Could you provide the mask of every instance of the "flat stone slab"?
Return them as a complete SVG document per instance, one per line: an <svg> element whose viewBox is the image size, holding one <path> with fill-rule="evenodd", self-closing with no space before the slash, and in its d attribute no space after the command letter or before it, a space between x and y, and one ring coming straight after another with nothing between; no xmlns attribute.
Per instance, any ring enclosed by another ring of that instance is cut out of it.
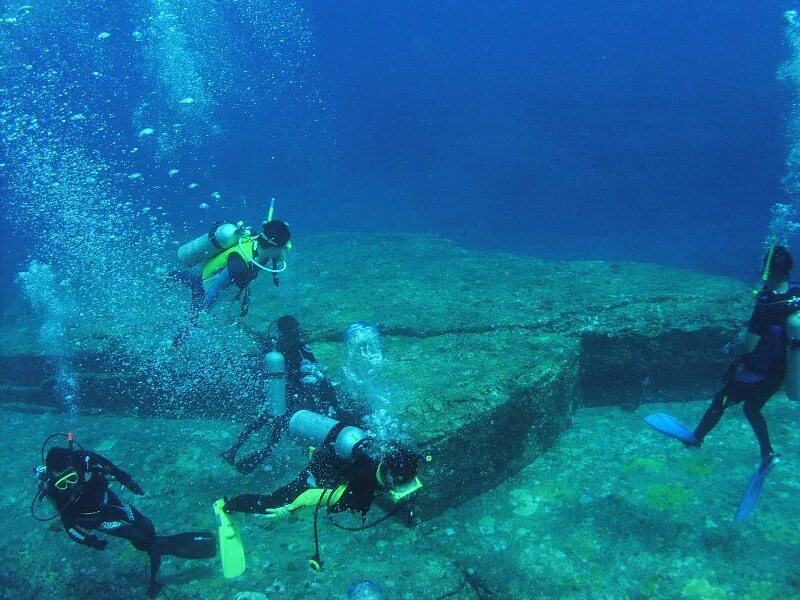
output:
<svg viewBox="0 0 800 600"><path fill-rule="evenodd" d="M254 416L261 403L261 361L269 340L268 325L283 313L297 316L328 377L340 382L345 327L356 320L377 323L383 334L387 364L381 380L390 401L384 407L434 458L422 507L431 515L460 502L516 472L548 448L569 425L574 408L580 405L616 405L631 409L646 401L692 398L712 391L724 366L720 350L747 318L753 296L742 282L647 264L595 262L553 262L501 253L471 252L438 237L398 235L322 235L298 239L278 288L264 275L253 284L250 314L239 320L238 305L226 291L205 328L195 332L182 350L172 350L171 338L181 321L188 294L178 286L163 286L139 321L131 313L116 321L84 319L71 323L57 352L39 343L37 315L26 315L1 330L5 342L0 350L0 398L7 403L57 404L59 374L66 369L80 381L80 406L114 413L242 420Z"/></svg>

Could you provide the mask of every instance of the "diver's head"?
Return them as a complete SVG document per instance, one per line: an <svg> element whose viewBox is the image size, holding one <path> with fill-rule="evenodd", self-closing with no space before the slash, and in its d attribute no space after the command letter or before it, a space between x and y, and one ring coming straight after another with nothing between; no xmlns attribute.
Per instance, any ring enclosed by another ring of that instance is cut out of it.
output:
<svg viewBox="0 0 800 600"><path fill-rule="evenodd" d="M422 459L419 453L407 445L403 444L395 444L383 453L376 470L376 478L379 486L388 492L394 502L399 502L409 499L422 485L417 477L417 473Z"/></svg>
<svg viewBox="0 0 800 600"><path fill-rule="evenodd" d="M275 322L278 332L278 343L281 348L288 349L295 349L299 348L303 345L302 338L302 334L298 320L294 317L290 315L283 315Z"/></svg>
<svg viewBox="0 0 800 600"><path fill-rule="evenodd" d="M81 461L75 456L75 452L63 447L53 446L47 453L45 460L45 465L48 477L53 487L58 492L66 492L71 490L77 483L83 479L85 468Z"/></svg>
<svg viewBox="0 0 800 600"><path fill-rule="evenodd" d="M793 267L793 260L788 250L785 246L779 245L773 248L771 252L766 255L764 260L767 270L768 280L776 282L788 281L790 272Z"/></svg>
<svg viewBox="0 0 800 600"><path fill-rule="evenodd" d="M258 245L265 248L284 248L290 240L291 234L288 226L285 222L278 220L272 220L262 224L262 232L258 237Z"/></svg>

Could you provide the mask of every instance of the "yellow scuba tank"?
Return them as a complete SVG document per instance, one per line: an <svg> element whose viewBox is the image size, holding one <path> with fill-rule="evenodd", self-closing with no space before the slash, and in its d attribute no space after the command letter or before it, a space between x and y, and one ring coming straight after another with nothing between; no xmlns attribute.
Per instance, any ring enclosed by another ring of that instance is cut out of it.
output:
<svg viewBox="0 0 800 600"><path fill-rule="evenodd" d="M785 379L786 393L790 400L796 401L800 401L800 313L794 313L787 318L785 332L787 340L787 363Z"/></svg>
<svg viewBox="0 0 800 600"><path fill-rule="evenodd" d="M286 414L285 365L284 355L275 349L266 354L264 361L266 369L266 381L264 385L264 392L266 403L266 410L269 415L274 416L282 416Z"/></svg>
<svg viewBox="0 0 800 600"><path fill-rule="evenodd" d="M178 249L178 259L187 267L191 267L220 253L234 246L238 243L243 231L241 223L236 224L224 221L213 224L209 232L185 244Z"/></svg>

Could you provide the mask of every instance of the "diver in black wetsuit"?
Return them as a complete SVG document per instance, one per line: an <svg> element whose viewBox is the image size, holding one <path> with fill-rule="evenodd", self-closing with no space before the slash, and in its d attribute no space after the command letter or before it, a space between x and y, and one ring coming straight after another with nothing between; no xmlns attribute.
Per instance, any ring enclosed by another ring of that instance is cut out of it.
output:
<svg viewBox="0 0 800 600"><path fill-rule="evenodd" d="M782 385L786 371L786 344L785 327L787 318L800 309L800 288L789 283L789 274L793 266L793 259L784 246L775 246L767 258L765 283L757 298L755 307L747 325L747 332L741 341L726 346L726 353L736 357L729 370L723 387L714 397L711 404L693 433L694 440L683 441L688 446L699 446L705 437L717 424L726 408L740 403L744 404L744 413L751 426L760 446L761 460L759 471L768 468L775 459L775 454L769 438L767 424L760 411L770 398Z"/></svg>
<svg viewBox="0 0 800 600"><path fill-rule="evenodd" d="M317 360L310 348L303 343L299 323L291 314L280 317L275 323L278 331L276 349L285 357L286 415L278 416L273 415L264 407L257 417L246 425L231 448L220 454L225 460L243 474L251 473L268 457L284 432L291 414L302 408L326 412L339 404L336 391L331 381L324 376L319 368ZM253 434L266 426L271 426L272 430L269 442L262 450L251 453L236 462L236 454L241 447Z"/></svg>
<svg viewBox="0 0 800 600"><path fill-rule="evenodd" d="M162 586L156 578L163 554L187 558L210 558L216 555L216 540L210 532L191 532L168 536L158 536L151 521L109 489L110 480L115 480L138 496L145 493L131 476L106 458L92 451L74 450L71 435L68 448L54 446L47 452L43 466L39 468L40 486L34 502L47 498L57 510L56 514L46 519L33 516L39 520L48 520L59 516L68 536L76 542L97 550L103 550L109 542L89 532L94 531L129 540L136 549L147 553L150 560L150 575L148 593L151 597L158 596Z"/></svg>
<svg viewBox="0 0 800 600"><path fill-rule="evenodd" d="M259 513L276 522L286 518L295 511L307 506L315 507L315 541L316 537L316 514L322 506L331 513L350 511L361 514L363 520L378 496L385 493L395 505L395 512L405 506L411 515L413 508L412 500L422 485L416 475L423 457L404 443L380 442L359 429L309 411L300 411L292 417L289 428L293 434L307 437L318 445L309 464L294 480L266 495L245 494L225 499L223 510L228 513ZM319 547L310 565L317 570L320 566Z"/></svg>

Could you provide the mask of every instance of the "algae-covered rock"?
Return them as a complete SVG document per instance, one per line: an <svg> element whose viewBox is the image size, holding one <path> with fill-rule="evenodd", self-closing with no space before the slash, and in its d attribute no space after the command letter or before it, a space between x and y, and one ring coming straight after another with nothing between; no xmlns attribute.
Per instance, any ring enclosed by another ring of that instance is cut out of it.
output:
<svg viewBox="0 0 800 600"><path fill-rule="evenodd" d="M663 510L679 508L689 503L691 499L691 494L685 487L679 484L655 484L647 487L646 494L646 502L650 507Z"/></svg>

